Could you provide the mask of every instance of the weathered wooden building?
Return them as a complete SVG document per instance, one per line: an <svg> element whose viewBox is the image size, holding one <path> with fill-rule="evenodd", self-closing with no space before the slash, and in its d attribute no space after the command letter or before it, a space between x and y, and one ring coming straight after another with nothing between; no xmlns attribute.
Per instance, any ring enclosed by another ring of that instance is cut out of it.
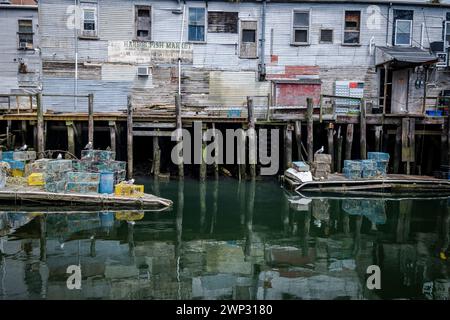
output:
<svg viewBox="0 0 450 320"><path fill-rule="evenodd" d="M18 93L35 93L41 91L41 61L39 47L38 26L38 6L29 2L22 4L16 1L11 2L3 0L0 4L0 37L2 40L0 46L0 95L6 95L0 97L0 108L3 110L10 108L14 109L29 104L29 100L24 98L17 101L15 97L5 96Z"/></svg>

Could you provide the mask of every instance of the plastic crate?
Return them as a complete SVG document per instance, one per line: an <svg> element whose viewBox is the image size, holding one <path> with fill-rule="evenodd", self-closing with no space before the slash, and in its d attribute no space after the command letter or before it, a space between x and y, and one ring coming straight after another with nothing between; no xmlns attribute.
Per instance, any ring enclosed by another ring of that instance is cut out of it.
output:
<svg viewBox="0 0 450 320"><path fill-rule="evenodd" d="M142 197L144 194L144 185L138 185L130 184L120 183L115 185L114 192L116 196L133 197Z"/></svg>
<svg viewBox="0 0 450 320"><path fill-rule="evenodd" d="M28 185L31 186L44 186L45 184L44 175L41 173L33 173L28 176Z"/></svg>
<svg viewBox="0 0 450 320"><path fill-rule="evenodd" d="M12 177L24 177L24 170L18 169L12 169L11 173Z"/></svg>
<svg viewBox="0 0 450 320"><path fill-rule="evenodd" d="M12 151L4 151L6 152L2 152L2 160L5 161L9 160L13 160L13 158L14 152Z"/></svg>

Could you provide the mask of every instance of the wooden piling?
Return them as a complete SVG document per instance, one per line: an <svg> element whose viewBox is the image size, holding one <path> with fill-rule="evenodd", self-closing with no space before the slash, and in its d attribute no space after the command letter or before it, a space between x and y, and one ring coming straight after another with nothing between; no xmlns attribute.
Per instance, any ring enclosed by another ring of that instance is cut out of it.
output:
<svg viewBox="0 0 450 320"><path fill-rule="evenodd" d="M333 123L329 123L327 131L328 152L329 153L331 157L331 165L330 163L331 172L334 172L334 164L335 160L334 151L334 127Z"/></svg>
<svg viewBox="0 0 450 320"><path fill-rule="evenodd" d="M133 176L133 112L132 107L131 96L128 96L127 101L127 171L128 179L131 179Z"/></svg>
<svg viewBox="0 0 450 320"><path fill-rule="evenodd" d="M22 120L21 123L21 141L22 145L25 145L27 140L27 122L26 120Z"/></svg>
<svg viewBox="0 0 450 320"><path fill-rule="evenodd" d="M154 136L153 139L153 170L154 178L157 179L159 178L160 172L160 162L161 152L159 144L159 140L158 136Z"/></svg>
<svg viewBox="0 0 450 320"><path fill-rule="evenodd" d="M110 146L112 151L115 152L117 151L116 144L116 132L117 130L116 123L115 121L111 121L109 122L110 138L110 142L111 146Z"/></svg>
<svg viewBox="0 0 450 320"><path fill-rule="evenodd" d="M313 102L312 98L307 98L307 142L308 158L308 162L311 163L314 161L313 140Z"/></svg>
<svg viewBox="0 0 450 320"><path fill-rule="evenodd" d="M246 166L245 161L246 163L245 148L245 136L244 127L240 132L238 139L239 139L237 151L239 176L239 180L245 180L246 178Z"/></svg>
<svg viewBox="0 0 450 320"><path fill-rule="evenodd" d="M288 124L285 128L285 169L291 168L292 166L292 130L290 125Z"/></svg>
<svg viewBox="0 0 450 320"><path fill-rule="evenodd" d="M94 146L94 96L91 92L88 96L88 139Z"/></svg>
<svg viewBox="0 0 450 320"><path fill-rule="evenodd" d="M14 146L12 144L12 122L11 120L7 120L6 135L6 146L8 150L12 149Z"/></svg>
<svg viewBox="0 0 450 320"><path fill-rule="evenodd" d="M249 142L249 157L250 175L251 179L256 179L256 164L257 160L256 149L256 135L255 126L256 128L255 121L255 116L254 111L253 98L247 97L248 116Z"/></svg>
<svg viewBox="0 0 450 320"><path fill-rule="evenodd" d="M175 101L176 121L177 137L177 141L175 142L179 143L182 139L182 111L181 100L181 96L177 93L175 96ZM181 161L178 165L178 173L179 179L183 179L184 177L184 167L183 158L182 156Z"/></svg>
<svg viewBox="0 0 450 320"><path fill-rule="evenodd" d="M75 145L74 128L73 121L66 121L67 132L68 144L68 149L67 149L71 154L75 155Z"/></svg>
<svg viewBox="0 0 450 320"><path fill-rule="evenodd" d="M406 163L406 174L411 174L411 163L414 163L415 159L415 118L403 118L402 121L402 161Z"/></svg>
<svg viewBox="0 0 450 320"><path fill-rule="evenodd" d="M44 156L44 125L44 114L42 100L42 93L38 93L36 96L37 106L37 146L38 158L43 158Z"/></svg>
<svg viewBox="0 0 450 320"><path fill-rule="evenodd" d="M219 148L218 139L217 141L216 127L215 123L212 123L212 128L214 132L213 137L214 141L213 141L215 153L214 168L214 176L216 180L219 179L219 161L220 157L219 152L220 152Z"/></svg>
<svg viewBox="0 0 450 320"><path fill-rule="evenodd" d="M296 139L297 149L298 160L304 161L302 150L302 142L301 137L302 139L301 128L301 121L299 120L295 122L295 135Z"/></svg>
<svg viewBox="0 0 450 320"><path fill-rule="evenodd" d="M381 150L382 132L382 126L375 126L375 150L376 152L380 152Z"/></svg>
<svg viewBox="0 0 450 320"><path fill-rule="evenodd" d="M203 233L204 231L206 219L206 208L207 210L206 201L206 183L205 181L201 181L199 185L199 190L200 210L200 232Z"/></svg>
<svg viewBox="0 0 450 320"><path fill-rule="evenodd" d="M440 159L441 165L445 165L447 166L449 162L448 153L448 146L449 148L448 141L449 135L448 122L446 118L443 124L442 123L441 140L441 145L440 152L441 150L441 155Z"/></svg>
<svg viewBox="0 0 450 320"><path fill-rule="evenodd" d="M361 107L360 114L360 157L361 159L365 159L367 158L367 154L366 133L366 104L365 100L361 99L360 109Z"/></svg>
<svg viewBox="0 0 450 320"><path fill-rule="evenodd" d="M352 124L348 124L347 126L346 137L345 156L344 160L351 160L352 150L353 139L354 125Z"/></svg>
<svg viewBox="0 0 450 320"><path fill-rule="evenodd" d="M340 173L342 170L342 154L343 138L341 134L341 127L339 127L337 137L337 144L336 163L336 171Z"/></svg>
<svg viewBox="0 0 450 320"><path fill-rule="evenodd" d="M399 173L400 164L402 155L402 125L398 125L396 129L395 142L394 156L394 160L393 169L395 174Z"/></svg>
<svg viewBox="0 0 450 320"><path fill-rule="evenodd" d="M205 156L206 143L205 142L205 132L202 132L202 151L201 155L200 174L200 181L204 182L205 180L206 182L207 174L207 166Z"/></svg>

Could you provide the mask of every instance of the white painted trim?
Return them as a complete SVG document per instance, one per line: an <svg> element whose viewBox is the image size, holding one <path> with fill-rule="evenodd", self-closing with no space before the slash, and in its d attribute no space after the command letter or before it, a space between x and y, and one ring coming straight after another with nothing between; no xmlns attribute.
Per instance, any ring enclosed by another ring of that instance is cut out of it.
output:
<svg viewBox="0 0 450 320"><path fill-rule="evenodd" d="M398 19L396 20L395 21L395 30L394 45L397 46L411 46L412 44L412 38L413 24L413 20L402 19ZM397 41L398 29L397 31L398 26L398 22L409 22L410 28L409 33L410 35L409 40L409 44L398 44Z"/></svg>
<svg viewBox="0 0 450 320"><path fill-rule="evenodd" d="M311 43L311 20L312 16L311 12L312 12L311 8L307 9L294 9L292 10L291 21L291 45L299 46L306 45L310 45ZM295 28L294 25L295 17L295 13L308 13L308 27L301 27ZM307 34L307 42L296 42L295 39L295 34L294 27L296 31L297 30L305 30L306 28Z"/></svg>

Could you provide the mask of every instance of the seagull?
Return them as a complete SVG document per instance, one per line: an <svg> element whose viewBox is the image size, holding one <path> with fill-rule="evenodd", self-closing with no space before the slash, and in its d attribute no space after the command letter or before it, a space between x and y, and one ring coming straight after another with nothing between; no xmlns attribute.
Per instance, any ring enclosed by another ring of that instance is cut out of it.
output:
<svg viewBox="0 0 450 320"><path fill-rule="evenodd" d="M85 146L84 150L92 150L93 149L93 145L91 141Z"/></svg>
<svg viewBox="0 0 450 320"><path fill-rule="evenodd" d="M111 151L111 147L108 146L106 149L106 151Z"/></svg>
<svg viewBox="0 0 450 320"><path fill-rule="evenodd" d="M130 185L134 184L135 180L136 179L133 179L126 181L126 184L130 184Z"/></svg>
<svg viewBox="0 0 450 320"><path fill-rule="evenodd" d="M322 154L324 151L324 147L323 145L320 149L315 152L315 154Z"/></svg>
<svg viewBox="0 0 450 320"><path fill-rule="evenodd" d="M135 225L135 221L127 221L127 222L129 225L134 226Z"/></svg>
<svg viewBox="0 0 450 320"><path fill-rule="evenodd" d="M26 151L28 147L25 143L23 146L19 148L19 151Z"/></svg>
<svg viewBox="0 0 450 320"><path fill-rule="evenodd" d="M63 158L61 153L59 153L57 157L58 160L61 160Z"/></svg>

